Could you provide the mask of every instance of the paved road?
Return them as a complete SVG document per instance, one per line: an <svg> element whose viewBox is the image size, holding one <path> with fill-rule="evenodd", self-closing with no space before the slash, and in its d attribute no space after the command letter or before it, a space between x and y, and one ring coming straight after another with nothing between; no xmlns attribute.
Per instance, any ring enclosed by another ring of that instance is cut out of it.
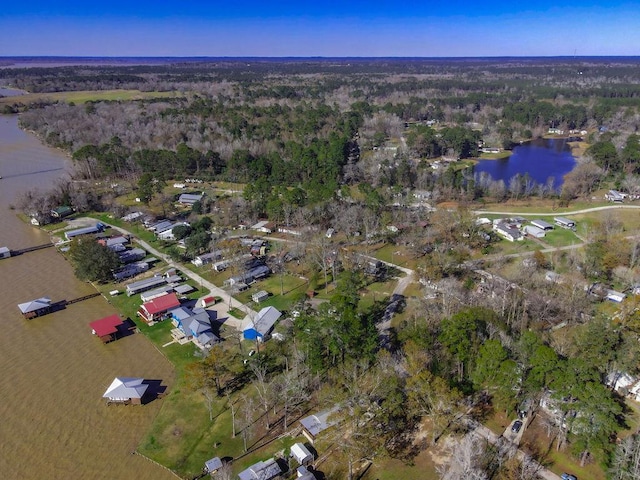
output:
<svg viewBox="0 0 640 480"><path fill-rule="evenodd" d="M256 312L246 305L235 299L225 290L215 285L179 263L174 262L169 256L162 253L144 241L138 238L132 233L119 227L112 225L108 225L113 229L130 236L136 240L143 248L164 261L171 267L179 271L196 282L202 287L207 289L211 292L205 296L213 295L218 296L228 303L229 309L234 308L238 309L251 316L255 316ZM224 312L217 308L219 316L224 316L227 312ZM229 324L239 322L233 322L233 317L229 317Z"/></svg>
<svg viewBox="0 0 640 480"><path fill-rule="evenodd" d="M544 212L517 212L478 210L474 210L473 213L480 215L486 214L495 215L505 215L528 216L568 216L612 209L640 209L640 205L617 205L610 205L590 208L572 211L556 212L552 213Z"/></svg>

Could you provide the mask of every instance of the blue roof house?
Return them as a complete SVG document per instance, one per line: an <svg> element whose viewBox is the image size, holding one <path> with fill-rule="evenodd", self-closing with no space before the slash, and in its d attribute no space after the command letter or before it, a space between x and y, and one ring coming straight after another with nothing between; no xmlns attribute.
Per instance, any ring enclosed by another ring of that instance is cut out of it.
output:
<svg viewBox="0 0 640 480"><path fill-rule="evenodd" d="M253 340L264 341L274 326L277 320L281 317L282 313L272 306L268 306L260 310L254 318L249 315L243 320L243 335L246 340Z"/></svg>

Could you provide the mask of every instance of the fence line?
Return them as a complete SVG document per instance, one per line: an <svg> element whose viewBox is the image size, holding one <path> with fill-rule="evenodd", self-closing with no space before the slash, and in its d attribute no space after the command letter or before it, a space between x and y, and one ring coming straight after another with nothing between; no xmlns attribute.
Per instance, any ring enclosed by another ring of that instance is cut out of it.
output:
<svg viewBox="0 0 640 480"><path fill-rule="evenodd" d="M140 456L144 458L150 462L164 469L172 474L172 475L181 480L184 480L182 476L181 478L177 473L172 470L141 453L136 450L134 450L131 454Z"/></svg>

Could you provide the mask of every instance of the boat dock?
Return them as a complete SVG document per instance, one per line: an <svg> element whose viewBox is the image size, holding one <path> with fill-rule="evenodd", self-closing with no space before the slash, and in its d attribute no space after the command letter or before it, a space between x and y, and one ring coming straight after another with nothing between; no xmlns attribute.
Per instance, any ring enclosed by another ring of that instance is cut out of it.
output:
<svg viewBox="0 0 640 480"><path fill-rule="evenodd" d="M44 244L25 248L16 250L10 250L10 256L15 256L30 252L52 247L56 246L52 243L46 243L48 244Z"/></svg>

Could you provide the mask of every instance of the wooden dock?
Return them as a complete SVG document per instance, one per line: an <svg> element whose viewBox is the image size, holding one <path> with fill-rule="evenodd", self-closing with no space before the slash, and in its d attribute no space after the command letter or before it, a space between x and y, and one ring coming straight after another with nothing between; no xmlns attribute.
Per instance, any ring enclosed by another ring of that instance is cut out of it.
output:
<svg viewBox="0 0 640 480"><path fill-rule="evenodd" d="M25 248L17 250L11 250L11 256L15 256L30 252L52 247L56 246L52 243L46 243L48 244L44 244Z"/></svg>
<svg viewBox="0 0 640 480"><path fill-rule="evenodd" d="M89 294L78 298L66 301L63 302L65 302L65 306L80 302L89 299L94 298L101 295L102 294L98 292L94 292L94 293Z"/></svg>

